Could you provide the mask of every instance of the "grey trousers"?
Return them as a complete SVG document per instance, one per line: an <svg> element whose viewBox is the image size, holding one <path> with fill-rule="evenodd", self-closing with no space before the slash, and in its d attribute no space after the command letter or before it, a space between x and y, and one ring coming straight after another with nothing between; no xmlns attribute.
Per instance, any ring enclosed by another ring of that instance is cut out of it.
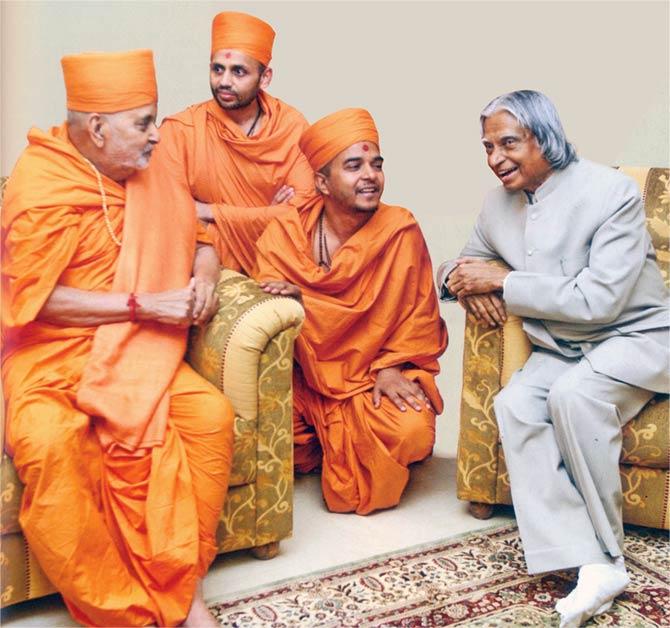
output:
<svg viewBox="0 0 670 628"><path fill-rule="evenodd" d="M630 385L594 371L586 358L572 359L545 350L535 350L521 370L517 371L493 401L509 475L513 502L528 569L531 574L570 568L592 563L611 563L623 550L622 497L619 464L622 439L621 427L644 406L654 393Z"/></svg>

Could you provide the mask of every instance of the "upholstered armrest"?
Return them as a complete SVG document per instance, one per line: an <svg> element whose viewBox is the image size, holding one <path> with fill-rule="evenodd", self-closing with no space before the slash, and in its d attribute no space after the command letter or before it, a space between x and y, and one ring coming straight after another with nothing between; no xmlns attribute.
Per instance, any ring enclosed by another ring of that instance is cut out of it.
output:
<svg viewBox="0 0 670 628"><path fill-rule="evenodd" d="M235 437L235 450L231 486L253 481L256 464L256 446L257 422L266 412L259 412L260 405L272 405L271 392L261 398L263 387L273 386L272 379L283 380L290 392L292 371L293 343L300 330L304 316L304 309L295 299L265 293L256 282L236 272L223 270L217 289L221 305L218 312L205 328L193 328L186 359L196 371L222 390L232 403L236 414ZM266 351L272 342L275 346L271 352ZM277 404L287 402L276 399Z"/></svg>
<svg viewBox="0 0 670 628"><path fill-rule="evenodd" d="M4 416L5 409L4 392L0 384L0 454L4 455L4 444L5 422L5 414ZM0 214L2 210L2 204L4 200L4 194L8 181L8 177L0 177Z"/></svg>
<svg viewBox="0 0 670 628"><path fill-rule="evenodd" d="M228 551L270 544L290 535L292 530L293 474L292 385L293 345L304 318L303 307L293 299L268 294L261 290L255 281L231 271L223 271L217 289L221 303L219 311L207 327L193 330L187 359L198 372L223 391L231 401L236 414L235 427L234 455L228 495L217 534L220 551Z"/></svg>
<svg viewBox="0 0 670 628"><path fill-rule="evenodd" d="M263 291L254 280L231 270L223 270L217 288L221 308L205 328L194 328L191 335L187 360L199 373L223 391L231 401L237 414L246 418L254 416L257 411L258 400L256 395L259 372L259 358L272 338L284 331L290 331L293 339L299 333L304 317L304 309L295 299L270 294Z"/></svg>
<svg viewBox="0 0 670 628"><path fill-rule="evenodd" d="M463 360L463 386L462 390L458 455L457 489L458 497L463 500L493 504L509 502L506 475L499 466L504 465L499 448L498 430L493 407L493 398L509 380L512 374L525 363L531 353L531 345L522 327L522 318L510 315L502 328L486 328L469 315L466 321ZM500 260L491 263L504 266Z"/></svg>
<svg viewBox="0 0 670 628"><path fill-rule="evenodd" d="M5 418L5 410L4 389L0 383L0 455L5 455L4 452Z"/></svg>

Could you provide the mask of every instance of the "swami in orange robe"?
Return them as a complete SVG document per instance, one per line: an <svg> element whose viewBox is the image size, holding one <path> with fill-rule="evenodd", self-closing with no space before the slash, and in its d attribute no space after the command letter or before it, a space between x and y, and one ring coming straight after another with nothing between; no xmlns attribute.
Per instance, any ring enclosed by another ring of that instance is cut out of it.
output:
<svg viewBox="0 0 670 628"><path fill-rule="evenodd" d="M172 178L190 189L193 197L202 202L210 204L215 224L210 225L208 231L224 267L249 273L254 262L254 244L272 217L283 211L288 205L269 207L282 186L292 187L295 193L288 203L293 206L299 206L314 193L312 169L298 146L300 135L308 126L306 120L297 110L267 93L262 87L265 81L253 85L250 93L245 94L250 101L245 108L253 114L248 126L241 127L231 116L240 109L224 109L229 103L219 95L222 88L229 93L245 89L246 83L237 83L234 64L239 61L255 72L259 62L265 69L270 62L275 33L270 25L253 16L235 12L224 12L215 16L212 25L212 68L210 79L214 98L165 119L161 126L161 149L153 159L166 161ZM239 213L245 216L242 234L229 227ZM144 191L145 203L152 203L157 198L154 189L147 187Z"/></svg>
<svg viewBox="0 0 670 628"><path fill-rule="evenodd" d="M62 595L73 617L82 624L103 626L180 625L189 613L197 580L204 575L216 552L215 531L226 492L232 457L232 408L224 396L183 362L186 329L149 322L122 322L98 326L61 326L40 320L40 312L57 285L103 293L137 293L141 308L141 294L183 288L191 277L197 230L193 211L150 216L132 199L135 182L151 170L136 173L123 185L103 175L72 145L66 123L47 132L31 129L28 144L9 179L2 216L2 328L3 342L2 377L7 409L7 449L25 486L19 517L23 532L44 571ZM73 55L62 59L70 111L117 112L156 102L153 56L149 50L126 53ZM177 191L166 185L162 200L167 204Z"/></svg>
<svg viewBox="0 0 670 628"><path fill-rule="evenodd" d="M322 258L329 243L322 240L324 214L337 221L337 211L329 213L333 196L318 196L299 209L272 221L258 242L256 277L260 280L284 280L301 288L306 315L304 326L296 342L296 358L299 365L294 376L294 428L296 469L304 473L321 466L323 494L329 510L364 514L398 504L409 477L408 465L431 455L435 434L435 415L442 411L442 400L433 379L439 370L437 359L447 346L446 328L440 317L429 255L419 226L408 210L379 203L367 222L348 238L325 264ZM348 167L371 168L366 156L373 156L380 142L373 120L365 110L355 109L338 112L319 121L304 133L300 143L315 172L333 166L333 159L354 144L358 153L339 171L329 174L340 178ZM376 408L373 391L379 372L389 367L400 367L405 378L417 382L430 402L417 411L408 406L402 411L386 396ZM373 163L373 173L356 175L353 188L377 189L377 201L383 187L382 167Z"/></svg>

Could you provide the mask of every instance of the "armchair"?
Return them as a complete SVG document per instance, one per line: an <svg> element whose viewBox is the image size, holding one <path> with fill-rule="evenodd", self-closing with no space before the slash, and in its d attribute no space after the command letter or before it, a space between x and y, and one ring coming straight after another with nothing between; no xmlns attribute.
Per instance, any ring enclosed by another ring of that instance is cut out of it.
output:
<svg viewBox="0 0 670 628"><path fill-rule="evenodd" d="M293 343L301 327L304 313L297 301L264 293L254 281L235 272L223 270L217 289L221 304L220 310L206 328L194 328L190 339L187 359L198 372L222 390L231 400L236 413L234 458L229 490L221 516L217 534L220 553L249 548L258 558L271 558L278 553L279 540L290 537L292 530L293 480L292 398ZM23 536L18 521L18 513L23 489L10 458L5 453L1 437L4 430L4 416L0 422L0 443L3 447L0 468L0 608L56 591L42 571Z"/></svg>
<svg viewBox="0 0 670 628"><path fill-rule="evenodd" d="M515 371L524 364L531 352L531 345L522 328L520 317L510 316L502 329L486 329L469 319L466 323L459 441L457 459L457 497L470 502L469 511L477 518L491 517L495 504L511 504L510 487L493 407L493 399ZM628 523L657 528L669 529L670 459L669 425L670 403L668 396L658 394L624 427L620 469L623 493L623 521ZM636 180L642 191L649 232L656 250L658 263L666 285L670 285L670 170L658 168L621 168L624 172Z"/></svg>

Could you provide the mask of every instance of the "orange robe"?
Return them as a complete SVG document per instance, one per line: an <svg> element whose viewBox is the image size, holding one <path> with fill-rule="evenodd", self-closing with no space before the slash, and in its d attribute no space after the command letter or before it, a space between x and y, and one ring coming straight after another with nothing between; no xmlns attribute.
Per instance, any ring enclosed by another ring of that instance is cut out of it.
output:
<svg viewBox="0 0 670 628"><path fill-rule="evenodd" d="M93 291L111 291L118 281L120 251L107 232L96 175L68 140L66 125L46 133L32 129L28 145L10 178L5 197L2 221L3 264L2 279L3 386L7 403L7 449L25 486L19 518L24 534L48 577L61 593L75 620L90 625L179 625L190 609L196 579L205 573L216 552L215 532L226 491L232 458L232 408L223 395L178 358L167 384L167 391L159 391L155 406L165 409L165 419L156 430L151 413L136 426L114 421L113 412L92 418L77 400L83 373L88 369L96 333L126 327L142 339L145 325L127 323L94 327L64 327L35 319L57 284ZM134 223L126 209L127 189L103 176L111 226L118 237L125 226L124 248ZM153 374L127 364L125 376L154 384ZM194 254L195 228L192 241L181 241L183 260ZM134 390L129 388L120 400L133 409ZM124 426L130 436L140 447L124 442ZM148 445L147 434L157 441Z"/></svg>
<svg viewBox="0 0 670 628"><path fill-rule="evenodd" d="M286 210L290 204L268 208L277 191L285 184L295 188L295 195L290 202L291 206L300 207L314 192L314 174L298 145L299 136L308 125L303 116L295 109L264 92L258 92L263 112L261 132L248 138L213 99L191 107L185 111L165 119L161 126L161 142L152 159L167 161L174 180L181 181L199 201L215 204L213 210L216 224L210 226L209 232L224 267L249 273L254 263L254 244L272 218ZM243 234L230 226L238 215L245 215ZM147 186L145 193L146 204L155 199L154 190Z"/></svg>
<svg viewBox="0 0 670 628"><path fill-rule="evenodd" d="M406 209L381 204L372 218L333 255L331 271L325 273L312 258L312 240L323 203L320 197L307 204L299 214L294 211L272 222L258 241L256 279L284 279L302 288L306 317L302 332L296 342L296 358L299 364L294 377L294 429L296 470L308 471L321 465L323 493L328 506L332 511L365 513L397 505L409 477L408 464L430 455L434 443L435 413L426 409L401 411L385 396L379 409L373 407L372 392L378 370L399 365L407 378L418 381L438 414L442 411L442 401L433 379L439 370L437 359L447 346L446 327L440 317L429 255L418 224Z"/></svg>

